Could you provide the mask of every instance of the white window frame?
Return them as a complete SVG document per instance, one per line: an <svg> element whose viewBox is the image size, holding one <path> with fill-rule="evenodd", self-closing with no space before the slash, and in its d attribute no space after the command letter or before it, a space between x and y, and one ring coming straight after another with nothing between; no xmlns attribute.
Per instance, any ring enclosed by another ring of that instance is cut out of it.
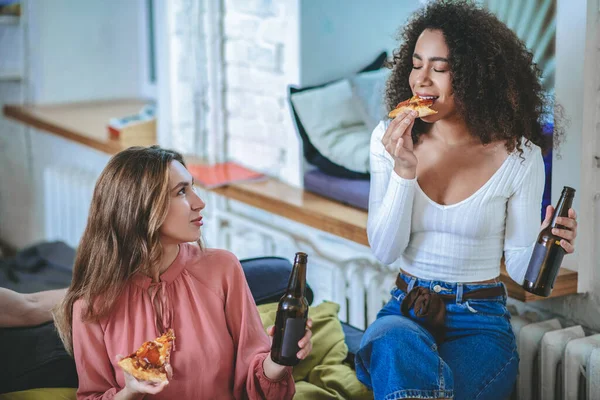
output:
<svg viewBox="0 0 600 400"><path fill-rule="evenodd" d="M139 25L140 77L140 93L143 98L157 100L158 63L157 50L158 46L157 39L158 26L161 22L161 18L157 18L157 3L162 0L137 0L140 8L139 19ZM150 69L149 60L151 52L149 44L149 15L148 2L150 1L153 6L154 28L154 43L155 49L154 53L155 61L155 79L154 83L150 78Z"/></svg>

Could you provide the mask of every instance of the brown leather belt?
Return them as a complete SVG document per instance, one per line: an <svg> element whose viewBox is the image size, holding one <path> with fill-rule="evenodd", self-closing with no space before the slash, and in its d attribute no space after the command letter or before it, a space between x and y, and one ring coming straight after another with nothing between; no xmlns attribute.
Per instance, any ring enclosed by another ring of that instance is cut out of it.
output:
<svg viewBox="0 0 600 400"><path fill-rule="evenodd" d="M433 292L427 287L416 286L408 293L408 285L399 273L396 280L396 287L407 294L401 303L401 311L403 315L408 317L410 309L414 309L415 316L425 318L427 327L438 342L443 339L444 333L446 309L444 300L456 300L456 294L445 294ZM477 289L464 293L462 297L464 300L475 299L485 299L502 296L506 293L503 286L493 286L495 287Z"/></svg>

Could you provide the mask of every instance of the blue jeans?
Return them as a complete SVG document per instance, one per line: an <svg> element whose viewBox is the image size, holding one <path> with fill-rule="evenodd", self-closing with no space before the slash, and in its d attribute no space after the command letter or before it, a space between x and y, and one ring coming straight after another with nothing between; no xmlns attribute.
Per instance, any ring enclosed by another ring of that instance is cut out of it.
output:
<svg viewBox="0 0 600 400"><path fill-rule="evenodd" d="M456 295L456 300L444 300L446 305L445 336L438 344L432 335L424 326L424 320L415 316L411 308L410 317L401 315L400 305L407 293L395 288L391 292L392 298L379 312L376 320L369 326L364 335L356 359L356 371L358 379L373 391L376 400L389 400L413 398L426 399L451 398L458 400L505 400L511 395L517 375L519 358L517 352L515 337L510 324L510 315L506 308L506 296L481 299L464 300L462 296L472 290L503 285L502 283L478 284L465 284L423 280L405 275L400 276L409 284L408 291L417 286L427 287L433 292L435 287L439 293Z"/></svg>

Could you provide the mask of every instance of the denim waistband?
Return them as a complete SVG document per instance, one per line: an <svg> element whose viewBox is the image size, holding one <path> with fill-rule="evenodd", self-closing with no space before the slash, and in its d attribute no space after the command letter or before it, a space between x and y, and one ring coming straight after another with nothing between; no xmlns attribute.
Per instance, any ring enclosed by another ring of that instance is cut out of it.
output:
<svg viewBox="0 0 600 400"><path fill-rule="evenodd" d="M459 304L462 300L462 296L466 293L479 289L498 287L503 287L505 295L502 297L507 298L507 291L506 287L502 282L488 283L462 283L441 281L422 279L402 273L398 274L408 285L408 291L412 290L415 286L425 287L434 292L439 294L456 295L456 300ZM492 301L494 298L490 298Z"/></svg>

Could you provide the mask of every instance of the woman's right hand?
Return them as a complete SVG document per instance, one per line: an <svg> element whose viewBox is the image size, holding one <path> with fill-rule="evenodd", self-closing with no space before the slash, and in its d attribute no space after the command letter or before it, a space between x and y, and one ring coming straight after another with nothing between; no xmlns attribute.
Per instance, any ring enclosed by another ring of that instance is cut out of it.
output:
<svg viewBox="0 0 600 400"><path fill-rule="evenodd" d="M414 179L416 175L417 159L413 151L413 145L411 132L414 125L415 118L419 115L415 110L410 111L405 111L399 114L389 125L382 139L382 143L387 151L393 158L395 162L394 169L397 174L403 178L408 179Z"/></svg>
<svg viewBox="0 0 600 400"><path fill-rule="evenodd" d="M135 398L142 397L139 395L152 394L157 394L161 392L169 383L169 381L165 381L159 383L147 381L141 381L137 379L127 372L123 371L125 380L125 387L122 392L126 393L123 398ZM119 361L124 357L120 355L116 355L117 359Z"/></svg>

